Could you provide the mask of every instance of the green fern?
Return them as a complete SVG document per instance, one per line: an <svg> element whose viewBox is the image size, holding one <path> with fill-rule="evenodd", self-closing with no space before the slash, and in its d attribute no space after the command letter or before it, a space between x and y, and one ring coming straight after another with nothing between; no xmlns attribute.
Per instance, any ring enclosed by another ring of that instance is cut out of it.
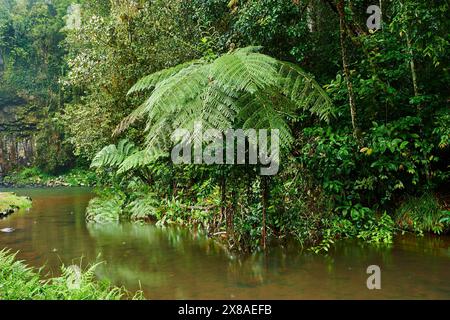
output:
<svg viewBox="0 0 450 320"><path fill-rule="evenodd" d="M122 174L130 171L131 170L142 168L161 157L167 155L164 153L152 153L147 150L140 150L130 155L124 159L122 163L120 163L119 168L116 174Z"/></svg>
<svg viewBox="0 0 450 320"><path fill-rule="evenodd" d="M115 196L108 198L104 198L100 197L94 198L90 201L86 210L86 219L93 222L102 223L114 222L119 220L122 213L122 208L125 202L124 198L121 196L116 194Z"/></svg>
<svg viewBox="0 0 450 320"><path fill-rule="evenodd" d="M247 47L222 56L210 63L199 60L158 72L143 78L130 89L130 93L153 89L152 93L142 105L120 123L115 132L117 134L124 130L138 119L146 118L146 146L148 150L167 150L170 144L170 136L176 128L192 129L195 121L201 121L204 129L211 128L222 130L230 128L278 129L283 148L289 149L293 139L288 122L298 109L306 110L324 120L328 121L333 115L333 106L329 98L312 76L295 65L280 61L258 52L261 47Z"/></svg>
<svg viewBox="0 0 450 320"><path fill-rule="evenodd" d="M181 70L199 61L195 60L189 62L180 64L176 66L159 71L144 77L137 82L128 92L128 95L137 92L148 90L155 87L159 83L177 73Z"/></svg>
<svg viewBox="0 0 450 320"><path fill-rule="evenodd" d="M158 211L158 207L159 205L156 194L147 194L143 196L136 199L130 203L127 207L131 214L131 220L140 220L147 219L150 217L154 217L159 220L160 218Z"/></svg>
<svg viewBox="0 0 450 320"><path fill-rule="evenodd" d="M119 167L124 161L128 157L138 151L137 147L133 143L126 139L119 141L117 146L113 144L105 147L99 152L95 156L91 164L91 168L112 167Z"/></svg>

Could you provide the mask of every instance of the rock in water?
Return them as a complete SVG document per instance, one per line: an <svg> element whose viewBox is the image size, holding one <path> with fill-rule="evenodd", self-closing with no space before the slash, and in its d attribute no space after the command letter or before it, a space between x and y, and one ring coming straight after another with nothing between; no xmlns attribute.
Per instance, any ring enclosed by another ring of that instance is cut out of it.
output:
<svg viewBox="0 0 450 320"><path fill-rule="evenodd" d="M16 229L12 228L2 228L4 229L0 229L0 232L6 233L10 233L14 231Z"/></svg>

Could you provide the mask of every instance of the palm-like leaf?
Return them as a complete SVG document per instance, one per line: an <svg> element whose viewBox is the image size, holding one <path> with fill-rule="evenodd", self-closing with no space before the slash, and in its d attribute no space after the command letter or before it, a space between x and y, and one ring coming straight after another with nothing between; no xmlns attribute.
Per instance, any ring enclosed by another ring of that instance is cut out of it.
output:
<svg viewBox="0 0 450 320"><path fill-rule="evenodd" d="M135 145L127 139L123 139L116 145L112 144L105 147L99 152L95 156L91 164L91 168L110 167L117 167L128 157L138 151Z"/></svg>
<svg viewBox="0 0 450 320"><path fill-rule="evenodd" d="M118 169L117 174L122 174L127 172L131 170L142 168L146 166L158 158L167 154L161 153L151 153L146 148L145 150L141 150L131 154L123 160L120 164Z"/></svg>
<svg viewBox="0 0 450 320"><path fill-rule="evenodd" d="M294 115L297 109L304 109L327 121L333 114L333 107L331 101L313 77L294 64L283 62L257 52L260 47L248 47L222 56L211 63L196 61L158 72L142 79L131 89L129 93L155 88L148 99L118 126L118 131L122 131L140 117L145 117L147 122L146 129L148 133L146 144L149 149L165 149L170 142L169 138L171 133L178 128L192 129L194 121L202 121L203 127L226 129L239 126L245 129L278 129L283 146L289 147L293 139L288 123L289 116Z"/></svg>

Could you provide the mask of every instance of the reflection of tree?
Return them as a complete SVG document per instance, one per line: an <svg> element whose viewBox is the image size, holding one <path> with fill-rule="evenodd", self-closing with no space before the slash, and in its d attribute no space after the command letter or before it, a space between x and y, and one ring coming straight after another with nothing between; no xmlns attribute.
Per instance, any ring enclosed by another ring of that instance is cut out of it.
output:
<svg viewBox="0 0 450 320"><path fill-rule="evenodd" d="M109 278L116 283L125 285L130 290L139 289L139 282L150 299L154 293L157 297L178 298L187 298L185 292L192 292L192 288L198 287L200 282L219 283L221 278L225 271L225 267L222 267L224 272L218 272L218 267L226 265L227 258L219 247L202 235L185 229L169 228L161 228L151 225L143 225L128 223L120 224L88 224L89 234L96 240L97 252L106 263L99 267L98 276ZM206 254L209 259L204 259Z"/></svg>
<svg viewBox="0 0 450 320"><path fill-rule="evenodd" d="M25 260L32 265L37 266L46 265L46 269L55 274L59 274L61 264L69 265L75 263L79 263L82 256L85 261L95 261L95 243L87 234L84 219L84 211L87 201L91 198L90 190L85 188L64 188L45 189L35 188L33 189L18 189L16 193L30 196L33 200L33 206L28 212L15 216L10 221L17 230L14 243L8 244L13 250L20 250L19 258Z"/></svg>
<svg viewBox="0 0 450 320"><path fill-rule="evenodd" d="M393 247L377 246L351 240L338 241L328 255L317 255L306 250L300 251L297 245L284 247L276 246L269 248L268 252L244 256L230 254L200 232L183 228L159 228L155 226L126 223L118 224L86 224L84 216L85 207L91 196L85 189L33 189L17 191L18 194L29 195L33 198L33 208L27 213L18 213L0 223L17 231L1 238L2 245L21 252L18 257L37 267L45 263L56 273L62 263L67 265L79 262L79 258L83 257L83 265L104 260L97 270L98 277L106 278L133 291L140 288L140 282L147 298L208 299L236 298L240 299L297 298L371 298L365 286L367 266L374 264L381 265L383 283L396 283L395 287L383 287L383 297L392 298L418 297L422 294L428 297L441 297L448 287L442 280L448 278L449 237L430 237L398 236Z"/></svg>

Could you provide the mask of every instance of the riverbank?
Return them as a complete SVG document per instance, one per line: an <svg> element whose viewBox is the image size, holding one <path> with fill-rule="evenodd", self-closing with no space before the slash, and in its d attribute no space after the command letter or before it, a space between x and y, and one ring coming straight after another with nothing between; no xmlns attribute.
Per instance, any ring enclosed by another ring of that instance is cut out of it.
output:
<svg viewBox="0 0 450 320"><path fill-rule="evenodd" d="M107 300L116 300L128 298L143 298L140 293L132 295L123 288L110 285L108 281L99 281L95 279L94 271L97 265L93 265L83 272L78 266L61 267L62 276L45 279L40 272L28 266L22 261L16 260L16 254L4 249L0 251L0 300Z"/></svg>
<svg viewBox="0 0 450 320"><path fill-rule="evenodd" d="M31 167L9 173L0 179L0 187L14 188L17 187L21 188L26 187L63 187L86 186L91 186L95 184L96 178L96 173L82 169L73 169L58 175L54 175L46 173L35 167Z"/></svg>
<svg viewBox="0 0 450 320"><path fill-rule="evenodd" d="M378 298L383 299L405 299L409 298L448 299L450 294L449 279L449 252L450 238L446 235L417 237L410 233L395 236L392 245L371 245L360 239L335 241L327 254L315 254L306 248L302 250L295 241L280 245L269 241L266 252L256 252L250 255L231 252L210 239L202 232L174 226L158 227L153 224L123 222L119 223L84 223L85 209L93 194L90 188L30 188L17 190L17 195L30 195L33 199L33 206L27 214L17 214L0 221L0 229L9 227L17 230L12 233L0 233L0 242L4 248L10 248L12 252L19 252L16 258L37 269L44 265L43 278L60 276L61 264L89 266L104 260L95 270L96 279L109 279L112 285L123 286L130 292L143 291L145 298L150 299L346 299ZM366 268L372 264L379 265L382 271L382 291L366 290Z"/></svg>
<svg viewBox="0 0 450 320"><path fill-rule="evenodd" d="M326 209L319 205L314 207L307 202L296 210L283 211L282 207L271 208L264 223L266 230L266 246L283 245L295 239L299 247L306 247L317 253L329 251L337 239L359 239L367 243L391 245L395 236L399 234L410 233L420 236L425 234L444 235L450 233L450 212L444 196L429 192L417 197L407 197L388 211L374 210L358 205L347 208L341 214L337 214L337 208ZM249 253L264 249L261 239L262 222L259 210L249 211L227 205L221 211L219 192L213 192L202 199L195 201L179 196L173 199L167 199L162 196L158 197L150 192L135 192L135 190L106 187L96 190L97 196L90 201L86 211L86 220L96 223L103 223L124 221L151 222L159 226L177 225L192 230L200 230L232 252Z"/></svg>
<svg viewBox="0 0 450 320"><path fill-rule="evenodd" d="M31 198L28 197L18 196L14 193L10 192L0 192L0 218L5 217L20 209L26 209L31 207L32 203Z"/></svg>

